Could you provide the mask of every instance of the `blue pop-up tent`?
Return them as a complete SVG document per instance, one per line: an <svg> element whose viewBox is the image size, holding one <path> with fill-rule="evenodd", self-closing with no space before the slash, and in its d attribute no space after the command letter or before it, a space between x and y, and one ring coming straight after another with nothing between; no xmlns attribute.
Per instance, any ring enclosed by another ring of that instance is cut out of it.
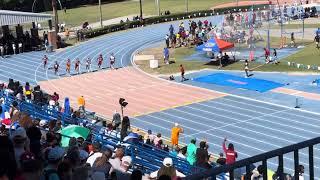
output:
<svg viewBox="0 0 320 180"><path fill-rule="evenodd" d="M215 38L211 38L205 43L201 45L196 47L196 50L208 52L218 52L234 47L234 44L232 43L227 42L223 40Z"/></svg>

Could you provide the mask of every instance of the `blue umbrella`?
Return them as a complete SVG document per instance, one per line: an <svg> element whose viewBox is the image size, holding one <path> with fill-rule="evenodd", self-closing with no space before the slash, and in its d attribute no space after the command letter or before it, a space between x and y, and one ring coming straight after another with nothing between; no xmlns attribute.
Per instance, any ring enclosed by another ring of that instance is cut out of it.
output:
<svg viewBox="0 0 320 180"><path fill-rule="evenodd" d="M66 97L64 103L64 113L69 114L71 113L70 108L70 102L68 97Z"/></svg>

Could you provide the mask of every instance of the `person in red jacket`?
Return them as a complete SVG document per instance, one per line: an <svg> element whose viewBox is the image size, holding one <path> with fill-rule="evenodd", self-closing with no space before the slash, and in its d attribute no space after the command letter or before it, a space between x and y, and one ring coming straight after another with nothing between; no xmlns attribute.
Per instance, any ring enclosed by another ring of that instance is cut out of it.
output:
<svg viewBox="0 0 320 180"><path fill-rule="evenodd" d="M226 155L226 164L233 164L236 160L237 156L237 152L234 149L234 147L232 143L229 143L228 148L227 150L226 145L227 138L225 138L222 146L223 148L223 150Z"/></svg>

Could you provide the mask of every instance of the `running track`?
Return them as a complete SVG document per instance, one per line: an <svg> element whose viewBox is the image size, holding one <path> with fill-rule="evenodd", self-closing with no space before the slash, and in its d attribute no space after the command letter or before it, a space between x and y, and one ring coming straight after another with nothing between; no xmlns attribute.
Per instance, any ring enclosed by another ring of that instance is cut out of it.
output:
<svg viewBox="0 0 320 180"><path fill-rule="evenodd" d="M210 152L220 153L222 140L226 137L233 142L241 158L247 157L308 139L319 136L320 132L320 115L313 113L304 112L289 108L223 93L215 92L180 84L174 84L150 77L130 66L131 55L137 50L162 40L167 32L168 24L160 24L111 34L85 42L80 45L49 54L49 66L53 65L54 61L58 61L61 65L60 74L64 74L65 65L67 57L74 61L77 57L83 60L89 57L94 60L102 53L107 60L111 52L116 53L116 67L127 67L114 71L101 71L78 76L67 77L54 75L52 71L42 67L42 59L44 52L34 52L15 55L0 62L0 81L6 81L10 77L24 82L28 81L32 84L39 84L49 92L56 91L61 94L65 94L74 99L82 93L88 96L88 100L92 107L100 106L96 112L105 112L104 116L110 116L114 108L114 99L110 104L109 97L119 98L113 94L128 95L129 105L126 111L131 115L132 124L143 129L151 129L155 132L160 132L165 136L169 137L171 128L174 122L180 123L185 128L185 134L180 138L182 142L188 143L191 138L195 137L199 140L205 138L210 143ZM292 173L293 165L293 155L289 154L285 159L286 170ZM316 176L319 177L320 170L319 163L320 155L318 146L315 152L315 164ZM307 168L307 156L306 151L300 151L300 162ZM268 162L269 168L276 169L276 160ZM210 21L219 22L221 18L214 19ZM93 60L93 69L97 68ZM136 93L144 94L146 96L140 96ZM105 62L104 67L110 66ZM131 89L134 93L128 93ZM121 91L124 87L128 88ZM182 96L185 100L181 101ZM94 97L89 95L93 93ZM107 103L102 106L103 102Z"/></svg>

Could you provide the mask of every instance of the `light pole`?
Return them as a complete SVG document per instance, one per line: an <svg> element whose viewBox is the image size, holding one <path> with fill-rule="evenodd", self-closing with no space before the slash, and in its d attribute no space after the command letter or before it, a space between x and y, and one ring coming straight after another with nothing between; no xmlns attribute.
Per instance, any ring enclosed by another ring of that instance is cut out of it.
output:
<svg viewBox="0 0 320 180"><path fill-rule="evenodd" d="M102 11L101 4L101 0L99 0L99 4L100 18L100 26L103 27L102 16Z"/></svg>
<svg viewBox="0 0 320 180"><path fill-rule="evenodd" d="M188 13L188 0L185 0L186 8L186 13Z"/></svg>
<svg viewBox="0 0 320 180"><path fill-rule="evenodd" d="M55 21L54 20L55 30L57 34L59 31L58 22L59 24L58 20L57 5L56 0L52 0L52 5L53 13Z"/></svg>
<svg viewBox="0 0 320 180"><path fill-rule="evenodd" d="M142 11L142 0L139 0L140 8L140 20L141 22L143 18Z"/></svg>
<svg viewBox="0 0 320 180"><path fill-rule="evenodd" d="M161 13L160 10L160 0L156 0L156 3L158 14L159 17Z"/></svg>

